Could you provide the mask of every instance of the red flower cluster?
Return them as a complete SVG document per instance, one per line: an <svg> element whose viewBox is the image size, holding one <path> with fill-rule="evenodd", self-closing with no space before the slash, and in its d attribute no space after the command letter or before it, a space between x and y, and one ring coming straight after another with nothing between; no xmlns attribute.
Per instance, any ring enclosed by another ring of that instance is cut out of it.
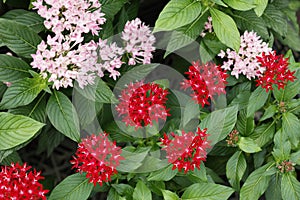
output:
<svg viewBox="0 0 300 200"><path fill-rule="evenodd" d="M122 91L119 99L120 103L117 105L116 109L119 114L119 116L123 116L123 121L126 125L135 126L136 128L146 126L150 124L151 126L154 119L157 123L159 119L165 120L170 115L168 110L165 105L167 98L168 91L166 89L162 89L158 84L150 83L145 84L141 81L136 83L131 83Z"/></svg>
<svg viewBox="0 0 300 200"><path fill-rule="evenodd" d="M261 87L266 89L266 91L273 90L272 84L273 86L273 84L277 85L278 89L282 88L283 89L286 85L288 81L292 81L292 83L295 79L294 72L291 72L288 68L288 59L284 58L283 59L283 55L276 55L276 51L274 51L268 54L263 53L261 57L257 57L258 62L260 63L262 67L265 67L265 71L262 75L262 76L258 78L256 86L261 86Z"/></svg>
<svg viewBox="0 0 300 200"><path fill-rule="evenodd" d="M78 148L76 153L72 160L70 161L73 166L72 168L76 168L79 173L86 172L86 177L89 178L90 183L96 185L97 181L101 186L103 182L109 182L112 175L117 174L116 168L119 164L119 160L124 160L124 158L120 155L122 151L120 147L117 147L115 142L112 143L108 138L106 133L102 134L92 135L87 138L83 139L81 143L78 144Z"/></svg>
<svg viewBox="0 0 300 200"><path fill-rule="evenodd" d="M45 194L48 193L48 190L43 190L43 185L38 182L40 180L45 178L40 176L40 172L36 172L36 170L28 172L27 171L31 169L31 166L27 166L26 162L22 166L17 163L15 164L12 163L11 166L2 166L0 174L0 199L5 200L30 200L28 199L37 200L46 200Z"/></svg>
<svg viewBox="0 0 300 200"><path fill-rule="evenodd" d="M190 170L194 170L195 167L200 170L201 161L206 161L207 154L206 149L210 147L209 142L207 139L206 128L202 132L199 127L195 136L195 134L191 132L187 132L182 131L182 135L181 136L171 133L173 139L171 139L165 134L161 141L163 146L163 150L165 150L167 154L168 161L173 164L173 170L177 168L180 172L183 168L185 173Z"/></svg>
<svg viewBox="0 0 300 200"><path fill-rule="evenodd" d="M193 92L193 94L191 94L192 98L199 104L201 104L203 108L205 104L209 105L208 98L212 98L216 94L220 95L221 93L225 94L225 87L227 75L226 72L219 67L212 63L207 63L204 65L200 65L200 61L199 61L191 63L193 64L189 67L189 71L184 74L188 74L188 80L184 80L181 84L183 89L185 90L189 88L192 88Z"/></svg>

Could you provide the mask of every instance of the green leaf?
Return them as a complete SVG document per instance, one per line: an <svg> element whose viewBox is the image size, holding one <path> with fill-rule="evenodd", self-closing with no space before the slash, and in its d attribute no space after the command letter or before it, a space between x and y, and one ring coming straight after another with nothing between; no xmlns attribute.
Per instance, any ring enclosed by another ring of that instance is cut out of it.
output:
<svg viewBox="0 0 300 200"><path fill-rule="evenodd" d="M200 169L195 168L193 171L188 172L187 177L190 180L194 183L205 182L207 182L206 168L203 162L201 162L200 167Z"/></svg>
<svg viewBox="0 0 300 200"><path fill-rule="evenodd" d="M263 106L266 102L268 98L269 94L269 91L268 93L261 87L257 87L251 94L249 101L249 103L247 109L247 117L253 116L255 112L259 110L259 109L263 107Z"/></svg>
<svg viewBox="0 0 300 200"><path fill-rule="evenodd" d="M211 183L197 183L188 187L183 194L181 198L183 200L199 200L197 199L205 200L209 200L216 199L214 200L221 199L228 199L234 191L233 189L225 186Z"/></svg>
<svg viewBox="0 0 300 200"><path fill-rule="evenodd" d="M256 5L256 7L254 9L255 12L258 17L260 17L264 12L268 4L268 0L256 0L254 1Z"/></svg>
<svg viewBox="0 0 300 200"><path fill-rule="evenodd" d="M122 150L122 152L121 156L125 158L125 159L120 161L120 165L117 168L118 171L125 172L133 172L133 171L141 166L143 161L146 157L147 156L150 149L149 148L145 148L141 151L137 152L132 152L128 151L125 149Z"/></svg>
<svg viewBox="0 0 300 200"><path fill-rule="evenodd" d="M288 160L290 156L291 147L291 143L288 141L288 137L286 133L281 129L279 129L276 133L274 137L274 146L273 151L272 153L274 157L277 162L284 160Z"/></svg>
<svg viewBox="0 0 300 200"><path fill-rule="evenodd" d="M277 101L282 102L282 101L285 102L289 101L298 94L300 93L300 78L299 80L300 74L300 70L297 70L295 74L294 75L298 78L293 82L288 82L284 89L277 90L279 89L276 87L274 87L273 93Z"/></svg>
<svg viewBox="0 0 300 200"><path fill-rule="evenodd" d="M207 128L207 133L210 134L209 139L210 141L211 139L211 147L219 141L225 138L230 132L233 129L237 119L238 106L231 106L233 107L228 107L224 109L218 110L211 113L204 119L201 121L200 126L202 129Z"/></svg>
<svg viewBox="0 0 300 200"><path fill-rule="evenodd" d="M214 30L217 36L222 43L235 50L238 51L240 46L240 35L235 23L233 19L228 15L216 9L212 8L211 7L210 11L212 18L212 24L214 28Z"/></svg>
<svg viewBox="0 0 300 200"><path fill-rule="evenodd" d="M24 10L20 9L14 9L7 12L3 15L0 17L6 19L11 20L18 23L26 26L32 30L33 31L37 33L41 32L41 31L45 30L45 28L43 24L44 23L44 19L39 15L37 13Z"/></svg>
<svg viewBox="0 0 300 200"><path fill-rule="evenodd" d="M171 53L194 42L199 37L200 33L203 29L204 25L207 20L208 14L207 12L204 12L191 23L182 27L181 27L176 30L172 32L171 37L168 43L165 55L163 56L165 57Z"/></svg>
<svg viewBox="0 0 300 200"><path fill-rule="evenodd" d="M237 25L241 30L246 31L250 31L252 30L258 33L258 35L265 39L269 39L269 33L266 25L264 20L260 17L257 17L257 16L252 9L248 11L241 12L239 11L234 12L232 16L235 20Z"/></svg>
<svg viewBox="0 0 300 200"><path fill-rule="evenodd" d="M272 141L273 137L275 133L275 120L274 122L260 125L255 128L254 133L249 136L257 143L259 147L262 147L271 141Z"/></svg>
<svg viewBox="0 0 300 200"><path fill-rule="evenodd" d="M101 103L114 103L118 102L110 88L107 85L102 79L99 78L95 80L95 84L85 86L84 89L80 88L76 83L75 87L76 91L77 91L82 95L89 100L94 101Z"/></svg>
<svg viewBox="0 0 300 200"><path fill-rule="evenodd" d="M294 27L290 24L288 24L287 28L287 32L286 36L282 38L278 37L279 41L283 43L283 44L288 46L294 50L296 51L300 51L300 39L299 34L295 27Z"/></svg>
<svg viewBox="0 0 300 200"><path fill-rule="evenodd" d="M234 9L242 11L246 11L251 9L255 7L255 5L253 1L254 0L223 0L225 3Z"/></svg>
<svg viewBox="0 0 300 200"><path fill-rule="evenodd" d="M172 170L173 165L170 165L165 168L166 169L161 169L157 171L153 172L148 176L147 180L150 181L168 181L172 179L177 174L177 170Z"/></svg>
<svg viewBox="0 0 300 200"><path fill-rule="evenodd" d="M7 82L14 82L17 80L27 77L31 76L30 75L28 72L29 68L30 70L31 68L27 63L20 59L15 57L3 54L1 54L0 57L0 81Z"/></svg>
<svg viewBox="0 0 300 200"><path fill-rule="evenodd" d="M57 199L64 200L87 200L93 188L93 184L89 183L87 178L86 178L84 174L80 174L78 173L67 177L54 188L50 195L49 200L59 200Z"/></svg>
<svg viewBox="0 0 300 200"><path fill-rule="evenodd" d="M269 185L265 193L266 199L277 200L282 200L281 195L281 180L282 178L280 173L277 173L273 175L272 174L271 179Z"/></svg>
<svg viewBox="0 0 300 200"><path fill-rule="evenodd" d="M283 175L281 183L281 191L283 200L289 200L296 199L300 199L300 183L291 173L290 173L283 174Z"/></svg>
<svg viewBox="0 0 300 200"><path fill-rule="evenodd" d="M109 191L109 192L107 196L107 200L123 200L123 199L117 192L114 188L111 188Z"/></svg>
<svg viewBox="0 0 300 200"><path fill-rule="evenodd" d="M268 4L268 5L263 14L262 17L264 20L267 26L272 29L276 32L280 34L281 36L285 36L287 33L287 22L285 17L282 11L271 4Z"/></svg>
<svg viewBox="0 0 300 200"><path fill-rule="evenodd" d="M161 190L163 195L164 200L179 200L179 198L177 194L172 192L168 190Z"/></svg>
<svg viewBox="0 0 300 200"><path fill-rule="evenodd" d="M242 109L244 110L241 110L238 116L237 122L236 127L237 125L237 130L244 136L248 136L253 132L254 128L254 116L247 117L247 113L246 109Z"/></svg>
<svg viewBox="0 0 300 200"><path fill-rule="evenodd" d="M244 156L242 151L237 151L228 161L226 165L226 175L229 180L230 183L235 190L235 191L239 191L240 189L240 182L246 170L247 166L247 164Z"/></svg>
<svg viewBox="0 0 300 200"><path fill-rule="evenodd" d="M116 191L119 194L123 196L123 195L127 195L132 196L132 194L134 190L135 189L131 186L127 184L124 184L120 183L118 184L112 184L112 186Z"/></svg>
<svg viewBox="0 0 300 200"><path fill-rule="evenodd" d="M270 174L264 175L267 173L273 169L271 168L274 168L275 163L269 163L259 168L254 171L249 175L241 189L240 194L240 199L245 200L252 200L259 199L260 196L264 193L267 188L269 184L270 179L272 174Z"/></svg>
<svg viewBox="0 0 300 200"><path fill-rule="evenodd" d="M201 4L199 1L187 0L184 1L180 0L171 0L164 8L161 12L155 24L154 30L155 31L153 32L174 30L178 28L191 23L200 15L201 11Z"/></svg>
<svg viewBox="0 0 300 200"><path fill-rule="evenodd" d="M299 138L300 123L298 117L291 113L287 112L288 113L283 113L282 118L282 127L284 134L287 134L291 143L296 147L298 146L299 140L300 136Z"/></svg>
<svg viewBox="0 0 300 200"><path fill-rule="evenodd" d="M248 137L240 137L238 143L239 148L243 151L247 153L253 153L261 151L261 149L257 143L252 139Z"/></svg>
<svg viewBox="0 0 300 200"><path fill-rule="evenodd" d="M187 103L184 109L183 120L182 118L183 122L183 127L185 127L191 120L196 118L198 119L199 114L200 116L200 111L199 104L196 104L194 100L190 99Z"/></svg>
<svg viewBox="0 0 300 200"><path fill-rule="evenodd" d="M262 117L261 117L259 121L263 121L270 118L274 116L277 110L277 106L275 105L270 105L265 111Z"/></svg>
<svg viewBox="0 0 300 200"><path fill-rule="evenodd" d="M116 123L115 121L110 123L104 128L109 134L110 132L109 137L113 140L119 142L131 142L136 141L134 140L136 139L127 133L123 131L126 130L126 125L123 123Z"/></svg>
<svg viewBox="0 0 300 200"><path fill-rule="evenodd" d="M112 20L114 17L128 1L129 0L100 0L99 2L102 4L101 9L102 9L101 11L105 14L105 18L108 18Z"/></svg>
<svg viewBox="0 0 300 200"><path fill-rule="evenodd" d="M45 125L32 119L31 118L19 115L15 115L8 113L1 112L0 115L0 150L4 150L12 148L25 142L34 136L34 135Z"/></svg>
<svg viewBox="0 0 300 200"><path fill-rule="evenodd" d="M221 0L213 0L211 1L219 5L226 7L229 7Z"/></svg>
<svg viewBox="0 0 300 200"><path fill-rule="evenodd" d="M290 159L292 162L298 164L296 165L300 165L300 150L298 150L298 151L293 153L290 155Z"/></svg>
<svg viewBox="0 0 300 200"><path fill-rule="evenodd" d="M71 139L78 142L80 138L79 126L79 122L77 113L73 105L66 95L65 97L63 93L56 91L54 91L47 104L46 109L47 114L50 121L56 129Z"/></svg>
<svg viewBox="0 0 300 200"><path fill-rule="evenodd" d="M41 39L37 33L36 33L26 26L10 20L0 18L0 43L2 43L19 56L27 58L31 58L31 54L35 54L37 45L41 42Z"/></svg>
<svg viewBox="0 0 300 200"><path fill-rule="evenodd" d="M18 153L15 151L9 155L3 159L4 160L0 162L2 166L3 165L11 165L11 163L16 163L23 164L22 160Z"/></svg>
<svg viewBox="0 0 300 200"><path fill-rule="evenodd" d="M41 91L47 87L47 85L46 80L40 77L36 78L25 78L16 82L15 82L7 89L1 102L0 103L0 109L8 109L26 105L30 104L38 95Z"/></svg>
<svg viewBox="0 0 300 200"><path fill-rule="evenodd" d="M140 199L147 200L152 200L152 196L151 192L147 186L141 181L138 181L138 182L134 190L133 195L133 199L136 200L142 200Z"/></svg>

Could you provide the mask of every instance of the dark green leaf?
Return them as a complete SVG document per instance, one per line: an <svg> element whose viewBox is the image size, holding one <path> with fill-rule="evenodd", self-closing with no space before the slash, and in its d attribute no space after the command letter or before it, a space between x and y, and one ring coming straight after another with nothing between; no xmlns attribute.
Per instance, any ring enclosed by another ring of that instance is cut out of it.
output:
<svg viewBox="0 0 300 200"><path fill-rule="evenodd" d="M43 24L44 23L44 19L39 15L37 13L24 10L20 9L14 9L7 12L3 15L0 17L10 20L12 20L18 23L26 26L32 30L33 31L37 33L41 32L41 31L45 30L45 28Z"/></svg>
<svg viewBox="0 0 300 200"><path fill-rule="evenodd" d="M267 26L272 29L276 32L280 34L281 36L285 36L287 33L287 21L282 11L271 4L268 4L268 5L263 14L262 17L264 20Z"/></svg>
<svg viewBox="0 0 300 200"><path fill-rule="evenodd" d="M210 11L212 18L212 24L214 28L214 30L217 36L222 43L235 50L238 51L240 46L240 35L235 23L233 19L228 15L216 9L212 8L211 7Z"/></svg>
<svg viewBox="0 0 300 200"><path fill-rule="evenodd" d="M51 129L44 132L39 136L38 148L37 152L40 153L46 151L48 157L52 154L53 150L65 139L65 136L56 130L57 129L52 128Z"/></svg>
<svg viewBox="0 0 300 200"><path fill-rule="evenodd" d="M263 121L270 118L274 116L277 110L277 106L275 105L271 105L265 110L264 114L260 119L260 121Z"/></svg>
<svg viewBox="0 0 300 200"><path fill-rule="evenodd" d="M137 152L130 152L123 149L122 152L121 156L125 158L125 159L120 161L120 165L117 168L118 171L125 172L133 172L133 171L141 166L143 161L146 157L147 156L150 149L149 148L145 148L143 151Z"/></svg>
<svg viewBox="0 0 300 200"><path fill-rule="evenodd" d="M286 133L281 130L283 129L279 129L276 133L274 137L274 146L273 151L272 153L275 159L275 160L279 162L279 161L288 160L290 156L291 147L291 143L288 141L288 137Z"/></svg>
<svg viewBox="0 0 300 200"><path fill-rule="evenodd" d="M239 191L240 189L240 182L246 170L247 166L247 164L244 156L242 151L237 151L228 161L226 165L226 175L229 180L230 183L235 190L235 191Z"/></svg>
<svg viewBox="0 0 300 200"><path fill-rule="evenodd" d="M259 147L263 147L266 144L272 140L275 133L275 122L271 123L263 124L261 125L256 127L253 134L250 137L257 143Z"/></svg>
<svg viewBox="0 0 300 200"><path fill-rule="evenodd" d="M281 193L281 178L282 178L280 174L278 173L277 173L273 175L272 174L270 182L265 194L266 198L266 199L277 200L282 200Z"/></svg>
<svg viewBox="0 0 300 200"><path fill-rule="evenodd" d="M0 162L2 166L3 165L7 165L8 166L12 164L10 163L16 163L23 164L22 160L18 153L15 151L9 155L3 159L4 160Z"/></svg>
<svg viewBox="0 0 300 200"><path fill-rule="evenodd" d="M30 75L28 72L29 69L31 69L30 67L27 63L20 59L12 56L1 54L0 57L0 81L7 82L14 82L17 80L27 77L31 76Z"/></svg>
<svg viewBox="0 0 300 200"><path fill-rule="evenodd" d="M185 127L191 120L195 118L198 119L199 114L200 116L200 111L199 104L196 104L194 100L193 101L192 99L188 101L184 109L183 122L183 127Z"/></svg>
<svg viewBox="0 0 300 200"><path fill-rule="evenodd" d="M55 128L66 136L75 141L79 141L80 137L79 121L77 113L73 105L66 95L60 92L54 91L53 95L50 98L47 104L46 111L49 119Z"/></svg>
<svg viewBox="0 0 300 200"><path fill-rule="evenodd" d="M254 116L247 117L247 113L246 109L244 109L239 112L239 113L236 126L237 126L237 130L244 136L248 136L253 132L254 128Z"/></svg>
<svg viewBox="0 0 300 200"><path fill-rule="evenodd" d="M26 26L10 20L0 18L0 43L2 43L19 56L27 58L31 58L31 54L35 54L37 45L41 42L41 39L37 33L36 33Z"/></svg>
<svg viewBox="0 0 300 200"><path fill-rule="evenodd" d="M80 174L78 173L67 177L54 188L50 195L49 200L84 200L88 199L89 196L93 188L93 184L89 183L87 178L86 178L84 174Z"/></svg>
<svg viewBox="0 0 300 200"><path fill-rule="evenodd" d="M200 15L201 11L201 3L197 1L189 0L181 1L183 0L171 0L164 8L161 12L156 22L154 29L155 32L159 31L163 31L174 30L178 28L191 23Z"/></svg>
<svg viewBox="0 0 300 200"><path fill-rule="evenodd" d="M190 180L194 183L205 182L207 182L206 168L203 162L201 162L200 167L200 169L195 168L194 170L189 172L187 176L189 180Z"/></svg>
<svg viewBox="0 0 300 200"><path fill-rule="evenodd" d="M188 187L183 194L181 198L183 200L194 200L199 199L203 200L220 199L228 199L230 196L234 191L233 189L225 186L211 183L197 183Z"/></svg>
<svg viewBox="0 0 300 200"><path fill-rule="evenodd" d="M19 115L15 115L8 113L1 112L0 115L0 150L4 150L12 148L25 142L34 136L34 135L45 125L32 119L31 118Z"/></svg>
<svg viewBox="0 0 300 200"><path fill-rule="evenodd" d="M128 1L129 0L101 0L99 1L102 5L102 12L105 13L105 18L109 18L111 21L114 17Z"/></svg>

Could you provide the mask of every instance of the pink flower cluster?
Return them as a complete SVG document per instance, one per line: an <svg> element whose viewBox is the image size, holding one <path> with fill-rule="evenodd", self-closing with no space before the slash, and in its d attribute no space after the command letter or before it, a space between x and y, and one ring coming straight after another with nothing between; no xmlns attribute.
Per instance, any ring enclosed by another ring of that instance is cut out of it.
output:
<svg viewBox="0 0 300 200"><path fill-rule="evenodd" d="M42 184L37 181L44 179L40 172L32 171L28 171L32 168L25 163L21 165L17 163L16 164L12 163L11 166L2 166L0 173L0 200L30 200L28 199L36 200L46 200L46 193L48 193L48 190L44 190Z"/></svg>
<svg viewBox="0 0 300 200"><path fill-rule="evenodd" d="M208 33L206 32L211 33L212 33L213 29L212 22L212 17L210 16L209 15L208 20L209 21L205 22L204 27L204 29L200 34L201 37L206 37L204 36Z"/></svg>
<svg viewBox="0 0 300 200"><path fill-rule="evenodd" d="M124 40L125 44L125 51L130 54L129 62L127 63L130 65L134 65L137 63L149 64L152 57L152 53L155 49L153 45L155 42L155 38L148 26L144 25L139 18L136 19L126 23L125 26L124 30L122 33L122 39Z"/></svg>
<svg viewBox="0 0 300 200"><path fill-rule="evenodd" d="M240 48L238 52L228 49L226 50L226 54L222 49L218 56L222 58L226 57L228 60L223 62L222 68L226 70L231 70L232 65L233 68L230 74L238 78L241 73L246 76L250 80L253 78L259 77L265 71L265 67L262 67L258 61L257 62L257 57L262 55L262 53L269 53L272 49L268 47L268 44L262 41L256 33L252 31L251 32L245 31L241 37L241 41Z"/></svg>
<svg viewBox="0 0 300 200"><path fill-rule="evenodd" d="M201 161L206 161L207 154L206 150L210 147L209 142L207 139L206 128L202 131L199 127L195 134L192 132L188 132L182 131L182 135L177 135L171 132L172 139L164 133L164 138L161 138L162 145L165 146L161 149L166 151L167 155L168 162L173 163L173 170L177 168L180 172L183 168L185 173L191 169L192 171L196 168L200 169Z"/></svg>
<svg viewBox="0 0 300 200"><path fill-rule="evenodd" d="M126 23L122 36L126 47L118 47L115 42L109 44L106 40L92 41L82 44L84 39L84 34L91 32L93 35L97 35L105 21L104 15L101 11L101 4L96 0L79 0L75 2L70 0L39 0L33 3L34 9L38 9L38 14L45 18L44 25L54 33L54 36L47 36L47 42L42 41L37 48L37 52L32 56L33 60L31 64L33 68L39 69L44 78L47 78L49 82L53 82L53 88L58 89L62 87L66 88L70 86L73 87L73 81L76 80L81 88L89 84L94 84L95 77L104 77L104 72L108 72L110 77L115 80L121 74L117 71L123 65L122 58L123 54L127 52L131 57L129 60L129 64L133 65L137 63L149 64L152 57L153 46L155 39L148 26L146 26L138 19Z"/></svg>
<svg viewBox="0 0 300 200"><path fill-rule="evenodd" d="M111 142L108 138L106 133L102 134L92 135L82 140L82 142L78 144L78 148L76 154L70 162L73 164L73 168L77 168L77 171L81 173L86 172L86 176L89 180L89 181L95 185L98 183L101 185L105 182L110 181L112 175L117 174L116 168L119 164L120 160L124 160L124 158L120 155L122 151L121 147L117 147L115 142Z"/></svg>

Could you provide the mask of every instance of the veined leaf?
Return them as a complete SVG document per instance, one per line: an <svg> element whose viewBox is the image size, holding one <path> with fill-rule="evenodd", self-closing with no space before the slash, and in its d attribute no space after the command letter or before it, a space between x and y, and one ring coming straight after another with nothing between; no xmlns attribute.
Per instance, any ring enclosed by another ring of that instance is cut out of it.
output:
<svg viewBox="0 0 300 200"><path fill-rule="evenodd" d="M255 12L258 17L260 17L264 12L264 11L266 8L268 4L268 0L255 0L256 7L254 9Z"/></svg>
<svg viewBox="0 0 300 200"><path fill-rule="evenodd" d="M240 199L246 200L250 200L259 199L260 196L264 193L267 188L269 184L270 179L272 174L265 175L266 172L267 174L269 170L270 171L275 167L275 163L269 163L257 169L249 175L241 189L240 194Z"/></svg>
<svg viewBox="0 0 300 200"><path fill-rule="evenodd" d="M247 117L253 116L255 112L261 108L266 103L269 93L268 91L268 93L261 87L257 87L251 94L248 105L247 110Z"/></svg>
<svg viewBox="0 0 300 200"><path fill-rule="evenodd" d="M242 11L246 11L251 9L255 7L255 5L253 1L254 0L223 0L225 3L234 9Z"/></svg>
<svg viewBox="0 0 300 200"><path fill-rule="evenodd" d="M18 23L26 26L32 30L33 31L37 33L41 32L41 31L45 30L45 28L43 24L44 23L44 19L39 15L37 13L24 10L20 9L14 9L7 12L3 15L0 17L3 18L14 21Z"/></svg>
<svg viewBox="0 0 300 200"><path fill-rule="evenodd" d="M47 87L47 85L46 80L40 77L36 77L38 78L25 78L16 82L15 82L8 88L4 94L2 101L0 103L0 109L8 109L26 105L30 104L38 95L41 91Z"/></svg>
<svg viewBox="0 0 300 200"><path fill-rule="evenodd" d="M235 190L238 191L240 190L240 182L246 170L247 166L247 164L244 156L242 151L237 151L228 161L226 165L226 175L229 180L230 183Z"/></svg>
<svg viewBox="0 0 300 200"><path fill-rule="evenodd" d="M203 200L222 199L228 199L230 196L234 191L232 188L221 185L216 184L212 183L197 183L188 187L183 194L181 198L183 200L194 200L199 199Z"/></svg>
<svg viewBox="0 0 300 200"><path fill-rule="evenodd" d="M89 183L89 179L86 178L84 174L80 174L78 173L67 177L54 188L50 195L49 200L59 200L57 199L64 200L87 200L93 188L93 184Z"/></svg>
<svg viewBox="0 0 300 200"><path fill-rule="evenodd" d="M165 168L166 169L161 169L157 171L151 173L147 179L149 181L168 181L172 179L177 173L177 170L172 170L173 165L170 165Z"/></svg>
<svg viewBox="0 0 300 200"><path fill-rule="evenodd" d="M6 46L11 50L21 57L30 58L31 58L31 54L35 54L37 45L41 42L41 39L37 33L36 33L26 26L10 20L0 18L0 43L2 43Z"/></svg>
<svg viewBox="0 0 300 200"><path fill-rule="evenodd" d="M0 150L4 150L12 148L25 142L34 136L34 135L45 125L32 119L31 118L20 115L14 115L9 113L1 112L0 115Z"/></svg>
<svg viewBox="0 0 300 200"><path fill-rule="evenodd" d="M285 17L282 11L271 4L268 4L268 5L263 14L262 17L265 21L267 26L272 29L276 32L280 34L281 36L285 36L287 33L287 22Z"/></svg>
<svg viewBox="0 0 300 200"><path fill-rule="evenodd" d="M66 136L75 141L78 142L80 138L79 126L79 122L77 113L73 105L66 95L60 92L54 91L53 95L52 95L48 101L46 109L47 114L50 121L56 129L62 133Z"/></svg>
<svg viewBox="0 0 300 200"><path fill-rule="evenodd" d="M224 13L223 12L213 8L211 8L210 11L212 18L212 24L214 28L214 30L217 36L222 43L235 50L238 51L240 46L240 35L235 23L233 19L228 15Z"/></svg>
<svg viewBox="0 0 300 200"><path fill-rule="evenodd" d="M249 137L240 137L238 143L239 148L243 151L247 153L253 153L261 151L261 149L257 143L252 139Z"/></svg>
<svg viewBox="0 0 300 200"><path fill-rule="evenodd" d="M184 1L180 0L171 0L165 7L160 14L157 20L154 28L154 32L174 30L178 28L188 24L192 22L200 15L201 11L201 4L199 1L187 0Z"/></svg>
<svg viewBox="0 0 300 200"><path fill-rule="evenodd" d="M0 57L0 81L7 82L14 82L17 80L27 77L31 76L30 75L28 72L29 68L30 69L32 68L24 61L18 58L11 56L3 54L1 54Z"/></svg>
<svg viewBox="0 0 300 200"><path fill-rule="evenodd" d="M291 143L296 147L298 146L299 140L300 121L299 121L298 117L291 113L287 112L288 113L283 113L282 118L282 126L284 134L287 134Z"/></svg>
<svg viewBox="0 0 300 200"><path fill-rule="evenodd" d="M133 195L133 200L141 200L139 199L148 200L152 200L152 195L150 190L142 181L138 181L138 182L134 190Z"/></svg>
<svg viewBox="0 0 300 200"><path fill-rule="evenodd" d="M291 174L293 173L285 173L282 178L281 185L281 189L282 197L284 200L299 199L300 199L300 182Z"/></svg>
<svg viewBox="0 0 300 200"><path fill-rule="evenodd" d="M179 198L177 194L172 192L168 190L161 190L164 198L164 200L179 200Z"/></svg>

